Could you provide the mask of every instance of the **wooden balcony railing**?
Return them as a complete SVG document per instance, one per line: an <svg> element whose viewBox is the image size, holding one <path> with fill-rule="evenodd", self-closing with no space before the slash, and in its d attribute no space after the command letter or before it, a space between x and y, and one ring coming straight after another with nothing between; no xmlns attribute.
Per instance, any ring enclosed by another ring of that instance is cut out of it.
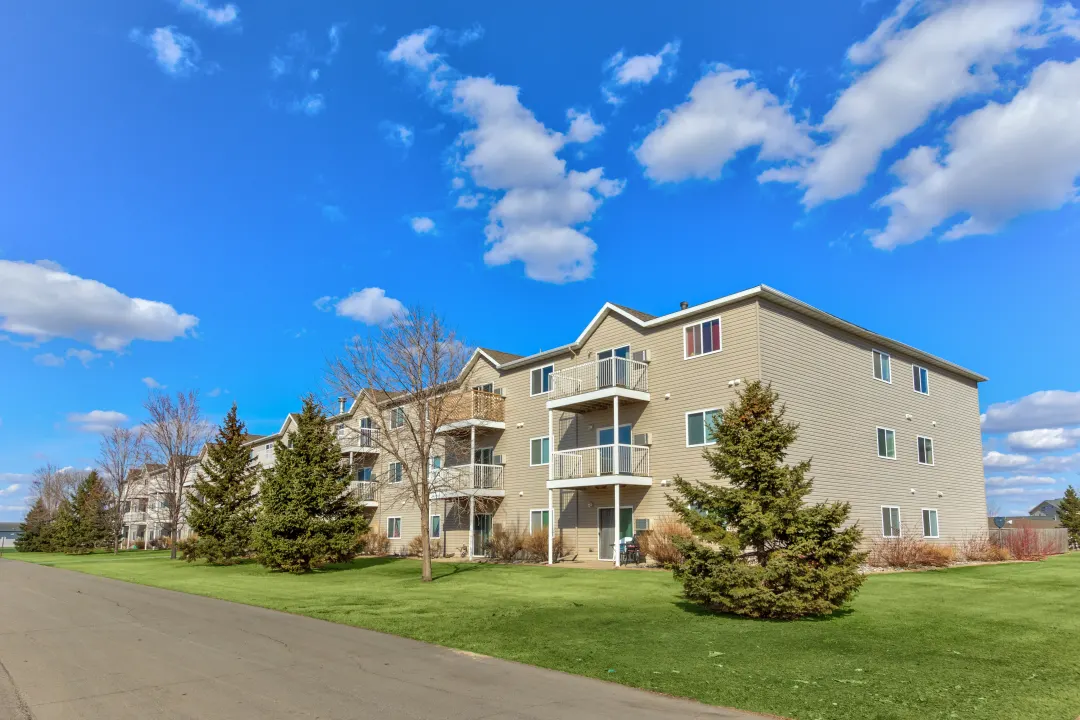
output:
<svg viewBox="0 0 1080 720"><path fill-rule="evenodd" d="M475 389L453 394L448 397L444 424L449 424L466 420L483 420L495 422L505 422L505 397L496 393Z"/></svg>

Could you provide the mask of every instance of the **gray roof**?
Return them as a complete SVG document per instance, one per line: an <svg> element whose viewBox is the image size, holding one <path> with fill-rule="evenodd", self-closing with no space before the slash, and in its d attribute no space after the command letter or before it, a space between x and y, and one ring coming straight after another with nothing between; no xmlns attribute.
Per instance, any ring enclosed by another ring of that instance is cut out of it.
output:
<svg viewBox="0 0 1080 720"><path fill-rule="evenodd" d="M17 531L20 529L22 522L0 522L0 532L9 531Z"/></svg>
<svg viewBox="0 0 1080 720"><path fill-rule="evenodd" d="M524 356L482 347L477 348L477 349L489 355L493 359L500 364L509 362L520 359Z"/></svg>
<svg viewBox="0 0 1080 720"><path fill-rule="evenodd" d="M657 316L647 313L622 305L611 303L614 306L643 321L647 321L655 319Z"/></svg>

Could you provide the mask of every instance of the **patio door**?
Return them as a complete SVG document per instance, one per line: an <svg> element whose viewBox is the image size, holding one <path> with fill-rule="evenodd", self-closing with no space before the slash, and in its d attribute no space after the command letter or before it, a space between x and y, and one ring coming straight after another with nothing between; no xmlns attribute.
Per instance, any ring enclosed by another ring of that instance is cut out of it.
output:
<svg viewBox="0 0 1080 720"><path fill-rule="evenodd" d="M621 387L626 387L628 383L628 361L630 357L630 345L620 347L597 352L597 389L609 388L614 386Z"/></svg>
<svg viewBox="0 0 1080 720"><path fill-rule="evenodd" d="M613 561L616 549L621 540L633 536L633 507L621 507L619 525L616 529L615 518L615 508L599 508L599 539L598 556L600 560Z"/></svg>
<svg viewBox="0 0 1080 720"><path fill-rule="evenodd" d="M597 433L597 466L600 475L623 474L629 474L631 467L630 457L631 453L632 432L630 423L619 426L619 439L620 449L619 466L616 470L614 451L615 436L613 427L600 428Z"/></svg>
<svg viewBox="0 0 1080 720"><path fill-rule="evenodd" d="M372 444L372 421L370 417L365 417L360 419L360 447L370 447Z"/></svg>
<svg viewBox="0 0 1080 720"><path fill-rule="evenodd" d="M487 555L487 545L490 540L492 525L492 514L475 514L473 530L473 552L474 556L479 557Z"/></svg>

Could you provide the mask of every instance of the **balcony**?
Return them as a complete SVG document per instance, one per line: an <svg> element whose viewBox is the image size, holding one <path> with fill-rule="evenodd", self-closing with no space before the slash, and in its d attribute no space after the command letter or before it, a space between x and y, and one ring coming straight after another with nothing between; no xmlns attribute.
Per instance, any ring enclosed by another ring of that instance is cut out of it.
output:
<svg viewBox="0 0 1080 720"><path fill-rule="evenodd" d="M496 393L475 389L450 395L447 399L446 421L438 428L436 432L448 432L475 427L497 429L505 429L505 397Z"/></svg>
<svg viewBox="0 0 1080 720"><path fill-rule="evenodd" d="M350 483L350 488L357 500L365 507L378 507L377 492L377 483L373 481L354 481Z"/></svg>
<svg viewBox="0 0 1080 720"><path fill-rule="evenodd" d="M344 428L337 430L337 439L342 453L367 453L374 454L379 452L380 428Z"/></svg>
<svg viewBox="0 0 1080 720"><path fill-rule="evenodd" d="M445 498L474 496L485 497L503 497L505 493L503 486L504 466L491 464L468 464L470 465L450 466L440 469L432 480L432 488L431 497L436 498Z"/></svg>
<svg viewBox="0 0 1080 720"><path fill-rule="evenodd" d="M652 484L650 472L650 447L638 445L604 445L556 451L552 453L552 479L547 482L548 489L575 488L614 484L647 486Z"/></svg>
<svg viewBox="0 0 1080 720"><path fill-rule="evenodd" d="M138 523L144 523L147 519L147 512L143 511L130 511L123 514L123 523L127 524Z"/></svg>
<svg viewBox="0 0 1080 720"><path fill-rule="evenodd" d="M550 379L550 392L546 407L550 410L558 409L574 412L586 412L611 406L615 396L628 400L648 402L650 398L648 383L648 363L621 357L609 357L554 371Z"/></svg>

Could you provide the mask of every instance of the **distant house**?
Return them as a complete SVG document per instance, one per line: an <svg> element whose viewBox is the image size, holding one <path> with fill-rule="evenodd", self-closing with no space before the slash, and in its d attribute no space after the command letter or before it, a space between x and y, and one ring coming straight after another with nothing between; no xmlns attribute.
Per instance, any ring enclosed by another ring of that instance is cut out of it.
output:
<svg viewBox="0 0 1080 720"><path fill-rule="evenodd" d="M5 547L9 547L13 546L15 540L22 535L21 523L17 522L0 522L0 544Z"/></svg>
<svg viewBox="0 0 1080 720"><path fill-rule="evenodd" d="M1034 507L1029 512L1029 516L1034 517L1038 517L1051 519L1055 521L1059 520L1060 506L1064 498L1061 499L1047 500Z"/></svg>

